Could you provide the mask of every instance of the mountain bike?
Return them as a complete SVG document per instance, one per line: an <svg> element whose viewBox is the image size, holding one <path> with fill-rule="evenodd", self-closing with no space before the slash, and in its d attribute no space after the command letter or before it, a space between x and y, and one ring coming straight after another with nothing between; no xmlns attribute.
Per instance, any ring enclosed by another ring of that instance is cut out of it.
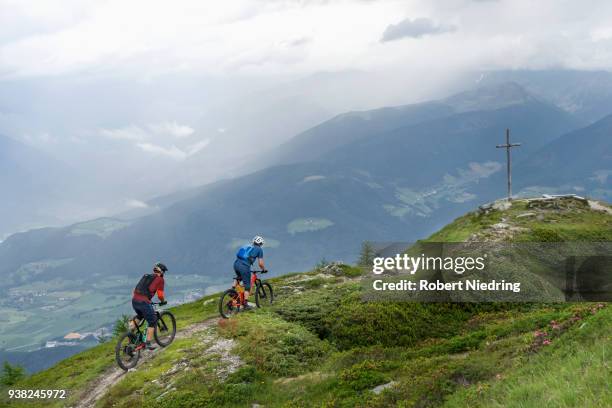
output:
<svg viewBox="0 0 612 408"><path fill-rule="evenodd" d="M148 325L144 317L138 324L134 324L134 330L129 330L120 337L115 348L116 361L121 368L126 371L136 366L140 357L140 353L146 346L146 334ZM176 320L174 316L171 312L165 310L161 312L157 310L158 302L151 303L155 309L157 320L154 330L154 339L161 347L165 347L171 344L175 337L176 333ZM138 317L134 316L131 321L135 321Z"/></svg>
<svg viewBox="0 0 612 408"><path fill-rule="evenodd" d="M237 284L236 286L225 291L221 296L219 303L219 311L221 316L227 319L244 309L245 300L244 297L244 287L241 282L242 281L241 277L236 276ZM273 303L274 297L272 286L267 282L260 280L257 275L259 273L266 273L269 271L263 270L261 271L252 271L251 278L251 288L255 288L255 300L257 308L262 308Z"/></svg>

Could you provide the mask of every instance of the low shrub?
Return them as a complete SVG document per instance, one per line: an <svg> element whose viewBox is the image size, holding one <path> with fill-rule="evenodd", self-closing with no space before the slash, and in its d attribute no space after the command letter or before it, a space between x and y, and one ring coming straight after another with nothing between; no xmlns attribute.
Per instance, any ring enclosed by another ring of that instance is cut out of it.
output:
<svg viewBox="0 0 612 408"><path fill-rule="evenodd" d="M369 360L366 360L354 365L348 369L342 370L339 377L341 385L347 386L354 390L359 391L372 388L378 385L383 384L389 381L388 377L380 371L381 367L381 363Z"/></svg>
<svg viewBox="0 0 612 408"><path fill-rule="evenodd" d="M325 339L329 337L331 333L329 325L329 321L326 317L339 307L343 299L350 294L359 291L359 285L353 284L349 284L311 291L306 294L299 296L290 296L279 301L274 308L275 313L287 321L299 323L317 335L320 339Z"/></svg>
<svg viewBox="0 0 612 408"><path fill-rule="evenodd" d="M452 336L460 330L466 320L475 312L471 309L460 304L392 302L363 302L358 293L352 293L343 299L340 305L325 317L326 327L329 332L329 339L340 349L348 349L358 346L367 346L377 344L388 346L408 346L427 338Z"/></svg>
<svg viewBox="0 0 612 408"><path fill-rule="evenodd" d="M220 327L221 334L234 338L239 342L235 351L247 362L262 372L280 376L296 375L316 365L328 354L331 348L327 342L320 340L317 336L298 324L288 322L270 313L244 314L236 318L237 324Z"/></svg>

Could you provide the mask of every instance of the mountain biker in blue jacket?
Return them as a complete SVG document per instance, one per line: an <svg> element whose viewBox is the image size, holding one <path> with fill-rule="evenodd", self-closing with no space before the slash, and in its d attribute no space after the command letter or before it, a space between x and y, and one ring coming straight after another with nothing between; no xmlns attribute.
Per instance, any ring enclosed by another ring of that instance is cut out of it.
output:
<svg viewBox="0 0 612 408"><path fill-rule="evenodd" d="M237 258L234 263L234 270L236 275L233 286L235 287L238 283L238 277L242 280L245 289L244 296L245 302L244 307L245 311L253 308L248 302L251 286L251 267L256 260L258 260L258 264L261 270L265 270L265 266L263 258L263 252L262 247L266 241L260 236L255 236L252 241L252 245L241 247L237 254Z"/></svg>

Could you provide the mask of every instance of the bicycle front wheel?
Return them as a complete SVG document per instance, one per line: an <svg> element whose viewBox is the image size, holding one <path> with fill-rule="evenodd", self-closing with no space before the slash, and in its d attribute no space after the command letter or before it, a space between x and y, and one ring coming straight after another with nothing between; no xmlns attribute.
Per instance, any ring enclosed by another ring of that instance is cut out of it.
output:
<svg viewBox="0 0 612 408"><path fill-rule="evenodd" d="M227 319L240 311L241 304L240 300L240 296L236 290L232 289L227 289L222 295L219 301L219 312L222 318Z"/></svg>
<svg viewBox="0 0 612 408"><path fill-rule="evenodd" d="M131 333L125 332L119 339L117 343L115 348L116 362L118 363L119 367L126 371L130 369L135 367L140 357L140 349L137 348L138 345L133 341Z"/></svg>
<svg viewBox="0 0 612 408"><path fill-rule="evenodd" d="M175 318L173 314L167 311L164 311L159 314L156 324L154 333L154 337L156 341L161 347L165 347L171 344L175 337L176 333L176 322Z"/></svg>
<svg viewBox="0 0 612 408"><path fill-rule="evenodd" d="M262 308L268 306L272 304L274 299L273 290L270 284L266 282L261 283L263 284L258 285L255 298L257 307Z"/></svg>

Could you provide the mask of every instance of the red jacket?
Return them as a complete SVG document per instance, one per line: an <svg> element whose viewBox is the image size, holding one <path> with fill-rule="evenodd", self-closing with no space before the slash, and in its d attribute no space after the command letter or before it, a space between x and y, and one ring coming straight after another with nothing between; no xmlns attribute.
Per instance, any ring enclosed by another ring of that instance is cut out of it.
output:
<svg viewBox="0 0 612 408"><path fill-rule="evenodd" d="M157 275L155 277L149 286L149 293L153 293L153 297L156 293L160 301L165 301L164 288L164 277ZM133 294L133 300L146 302L147 303L151 303L151 300L145 295L143 295L134 291Z"/></svg>

